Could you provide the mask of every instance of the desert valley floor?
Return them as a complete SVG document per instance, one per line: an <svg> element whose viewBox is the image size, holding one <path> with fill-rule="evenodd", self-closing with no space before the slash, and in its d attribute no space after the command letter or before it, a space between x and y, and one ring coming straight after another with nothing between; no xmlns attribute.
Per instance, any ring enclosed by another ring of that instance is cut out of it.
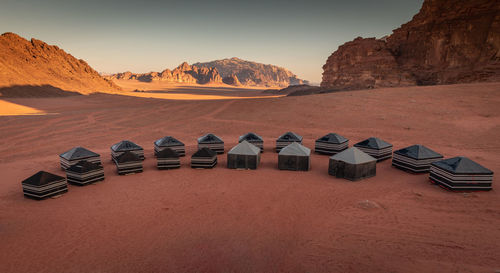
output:
<svg viewBox="0 0 500 273"><path fill-rule="evenodd" d="M0 272L342 272L494 272L500 268L500 201L498 176L500 172L500 83L380 89L294 97L202 101L194 100L179 101L105 94L51 98L12 98L4 100L43 111L46 115L0 116ZM412 175L391 167L390 159L377 164L377 176L355 183L327 175L328 156L313 154L311 172L277 171L277 154L273 152L274 140L285 131L294 131L303 136L305 146L313 148L314 140L329 132L336 132L350 139L350 145L374 135L394 144L394 150L414 144L423 144L447 157L462 155L469 157L495 172L492 191L465 193L449 192L430 184L427 175ZM61 198L36 201L22 197L21 181L41 169L61 175L58 155L75 146L83 146L101 154L105 169L106 181L84 187L72 186ZM259 168L254 171L232 170L225 168L227 154L219 155L219 164L213 170L198 170L189 168L190 155L196 150L196 138L209 131L223 138L226 150L235 145L239 136L251 130L263 136L265 148ZM110 158L109 146L123 139L130 139L145 148L144 173L119 177ZM176 170L160 171L156 169L152 141L170 134L186 144L187 157L181 158L182 167Z"/></svg>

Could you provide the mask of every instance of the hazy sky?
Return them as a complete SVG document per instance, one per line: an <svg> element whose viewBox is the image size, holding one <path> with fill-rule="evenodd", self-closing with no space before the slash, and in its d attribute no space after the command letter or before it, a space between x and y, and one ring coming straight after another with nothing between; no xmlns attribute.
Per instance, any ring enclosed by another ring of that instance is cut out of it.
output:
<svg viewBox="0 0 500 273"><path fill-rule="evenodd" d="M367 37L382 37L409 20L421 7L423 0L401 0L293 1L266 1L256 0L243 2L214 0L210 1L178 1L136 0L104 1L88 0L84 1L66 0L0 0L0 32L14 32L28 39L33 37L58 46L74 56L85 60L96 70L107 73L128 71L137 72L160 71L166 68L173 68L185 61L191 63L234 57L281 66L289 69L300 77L317 83L321 81L322 67L329 55L342 44L358 36Z"/></svg>

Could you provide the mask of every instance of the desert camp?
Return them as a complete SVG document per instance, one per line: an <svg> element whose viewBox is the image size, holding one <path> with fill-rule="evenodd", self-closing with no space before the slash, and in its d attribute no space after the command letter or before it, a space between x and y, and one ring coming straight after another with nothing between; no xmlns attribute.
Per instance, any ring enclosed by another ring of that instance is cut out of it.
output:
<svg viewBox="0 0 500 273"><path fill-rule="evenodd" d="M276 1L117 1L62 1L6 0L0 7L0 273L262 273L386 273L484 273L500 271L500 195L497 175L500 170L500 7L498 0Z"/></svg>

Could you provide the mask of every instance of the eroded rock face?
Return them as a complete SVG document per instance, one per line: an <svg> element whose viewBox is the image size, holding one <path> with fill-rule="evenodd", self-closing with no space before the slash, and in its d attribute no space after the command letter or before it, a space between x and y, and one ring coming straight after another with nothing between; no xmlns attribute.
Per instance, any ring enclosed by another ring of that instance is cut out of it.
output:
<svg viewBox="0 0 500 273"><path fill-rule="evenodd" d="M241 86L241 84L238 78L235 74L231 74L233 75L223 78L223 83L230 85L237 86Z"/></svg>
<svg viewBox="0 0 500 273"><path fill-rule="evenodd" d="M426 0L418 14L409 22L394 30L392 35L382 39L368 38L364 39L358 38L341 46L328 59L324 67L323 79L321 86L326 88L345 89L358 89L393 86L444 84L484 81L500 81L500 2L496 0Z"/></svg>
<svg viewBox="0 0 500 273"><path fill-rule="evenodd" d="M118 91L121 89L110 81L104 78L84 61L75 58L56 46L49 45L42 41L34 39L29 41L13 33L5 33L0 36L0 87L18 86L50 86L68 91L76 91L85 94L100 91Z"/></svg>
<svg viewBox="0 0 500 273"><path fill-rule="evenodd" d="M253 62L240 59L234 57L234 58L218 60L204 63L196 63L192 66L203 67L215 67L223 78L227 78L235 75L240 83L245 86L257 86L280 87L286 87L290 85L295 85L307 83L308 82L300 79L294 74L287 69L272 65Z"/></svg>
<svg viewBox="0 0 500 273"><path fill-rule="evenodd" d="M322 87L346 87L352 89L360 89L380 87L413 85L417 84L410 74L401 71L395 57L388 48L385 41L372 38L364 39L359 37L354 40L343 45L329 57L327 63L322 67L324 68Z"/></svg>
<svg viewBox="0 0 500 273"><path fill-rule="evenodd" d="M138 80L144 82L162 81L162 82L198 84L215 84L222 83L222 79L216 68L199 68L195 66L192 66L185 62L172 70L166 69L161 72L153 72L141 74L136 74L129 72L120 73L109 76L110 79L131 80Z"/></svg>

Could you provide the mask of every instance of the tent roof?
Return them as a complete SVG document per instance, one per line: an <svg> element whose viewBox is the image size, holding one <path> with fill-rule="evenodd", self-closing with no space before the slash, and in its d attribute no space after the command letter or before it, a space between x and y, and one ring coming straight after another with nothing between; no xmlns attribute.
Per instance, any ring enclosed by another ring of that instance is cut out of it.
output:
<svg viewBox="0 0 500 273"><path fill-rule="evenodd" d="M223 143L222 139L217 136L213 134L210 133L198 138L198 143Z"/></svg>
<svg viewBox="0 0 500 273"><path fill-rule="evenodd" d="M60 180L64 180L65 178L54 174L43 171L40 171L21 182L22 183L35 186L40 186L52 183Z"/></svg>
<svg viewBox="0 0 500 273"><path fill-rule="evenodd" d="M408 157L416 159L427 159L436 158L440 158L444 157L440 154L422 145L421 146L420 144L411 146L395 151L394 153Z"/></svg>
<svg viewBox="0 0 500 273"><path fill-rule="evenodd" d="M136 154L132 152L128 151L126 151L115 159L119 163L124 163L132 161L142 161L140 157Z"/></svg>
<svg viewBox="0 0 500 273"><path fill-rule="evenodd" d="M302 141L302 136L299 135L293 132L289 132L291 131L285 133L279 137L278 137L277 141Z"/></svg>
<svg viewBox="0 0 500 273"><path fill-rule="evenodd" d="M239 142L241 142L245 140L250 141L263 141L262 137L252 132L249 132L239 137Z"/></svg>
<svg viewBox="0 0 500 273"><path fill-rule="evenodd" d="M251 155L258 155L260 152L260 148L259 148L245 140L243 141L231 149L228 153L228 154L232 154Z"/></svg>
<svg viewBox="0 0 500 273"><path fill-rule="evenodd" d="M100 164L94 163L85 160L81 160L83 161L80 161L74 165L70 166L67 170L74 172L81 173L91 171L102 168Z"/></svg>
<svg viewBox="0 0 500 273"><path fill-rule="evenodd" d="M352 147L330 157L330 159L341 161L351 164L361 164L369 162L376 162L376 159L360 150L358 148Z"/></svg>
<svg viewBox="0 0 500 273"><path fill-rule="evenodd" d="M432 163L432 165L450 172L456 174L485 174L483 175L493 174L493 172L479 164L466 157L460 157L456 157L435 162Z"/></svg>
<svg viewBox="0 0 500 273"><path fill-rule="evenodd" d="M179 156L177 152L170 148L165 148L157 153L157 157L160 158L178 158Z"/></svg>
<svg viewBox="0 0 500 273"><path fill-rule="evenodd" d="M279 153L279 155L286 155L305 156L310 156L310 149L296 142L294 142L292 143L281 149L281 150Z"/></svg>
<svg viewBox="0 0 500 273"><path fill-rule="evenodd" d="M144 149L140 146L128 140L123 140L111 146L111 149L114 151L124 151L137 150L141 150Z"/></svg>
<svg viewBox="0 0 500 273"><path fill-rule="evenodd" d="M206 147L203 147L193 154L192 157L212 157L217 155L218 154L214 151Z"/></svg>
<svg viewBox="0 0 500 273"><path fill-rule="evenodd" d="M394 146L393 145L381 139L375 137L371 137L367 139L362 141L355 144L354 145L354 146L359 147L363 147L375 149L382 149L390 147Z"/></svg>
<svg viewBox="0 0 500 273"><path fill-rule="evenodd" d="M75 147L64 153L60 154L60 158L61 157L67 160L72 160L81 159L100 156L100 155L82 147Z"/></svg>
<svg viewBox="0 0 500 273"><path fill-rule="evenodd" d="M155 141L154 144L160 147L166 146L183 145L185 144L171 136L166 136L162 138Z"/></svg>
<svg viewBox="0 0 500 273"><path fill-rule="evenodd" d="M323 141L325 142L339 144L344 143L348 141L348 139L342 136L335 133L330 133L316 140L319 141Z"/></svg>

